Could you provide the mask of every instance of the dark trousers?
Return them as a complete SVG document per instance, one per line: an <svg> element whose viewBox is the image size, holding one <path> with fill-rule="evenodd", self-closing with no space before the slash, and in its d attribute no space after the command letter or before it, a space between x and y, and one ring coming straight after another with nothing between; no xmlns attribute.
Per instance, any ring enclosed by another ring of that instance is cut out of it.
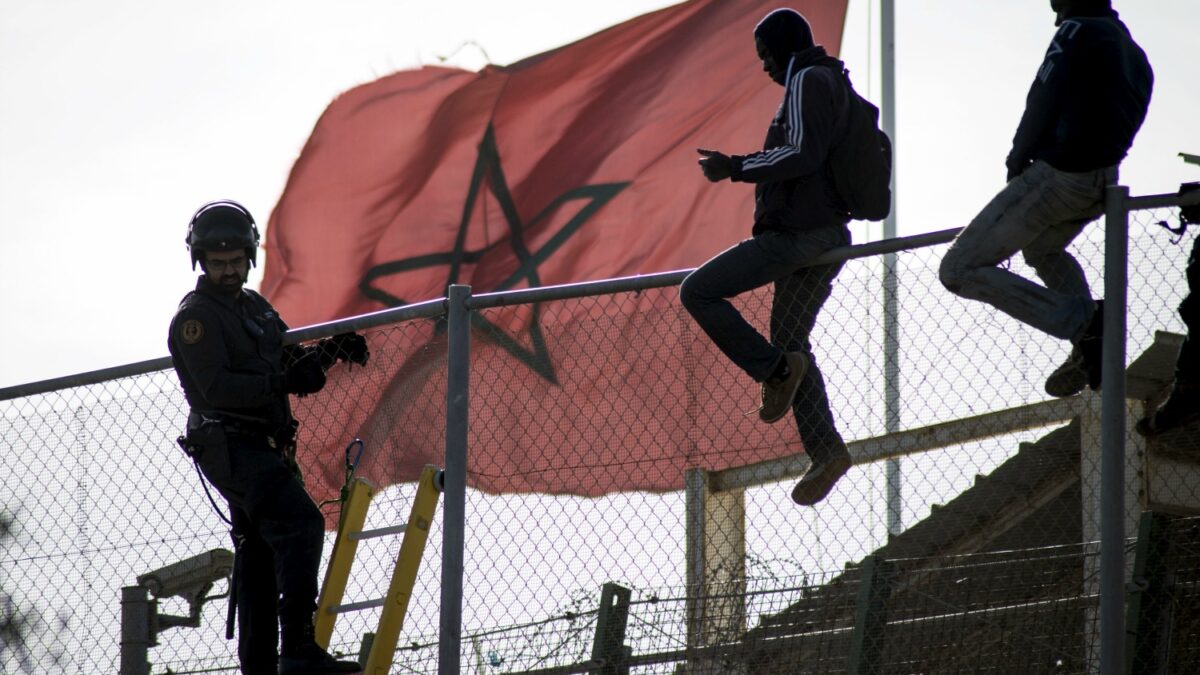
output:
<svg viewBox="0 0 1200 675"><path fill-rule="evenodd" d="M239 658L244 674L276 673L279 625L303 625L312 621L318 590L318 577L324 532L323 516L302 485L285 463L279 452L268 445L265 438L228 434L224 453L219 450L219 443L208 443L198 460L205 475L226 499L230 507L234 538L239 542L236 562L238 582L235 600L238 610Z"/></svg>
<svg viewBox="0 0 1200 675"><path fill-rule="evenodd" d="M1188 330L1177 361L1176 374L1177 381L1200 385L1200 353L1198 353L1197 340L1200 335L1200 278L1200 235L1194 241L1187 268L1187 277L1189 292L1179 307L1179 313Z"/></svg>
<svg viewBox="0 0 1200 675"><path fill-rule="evenodd" d="M793 404L793 412L802 441L811 459L816 463L843 444L835 427L822 374L814 359L809 338L820 309L831 294L832 283L843 264L804 266L808 262L829 250L850 244L850 235L845 225L802 232L766 231L737 244L716 256L691 273L683 282L680 289L681 302L718 348L740 368L758 382L765 380L778 365L785 351L803 352L810 358L810 365ZM774 293L770 318L770 340L763 337L733 306L728 299L763 286L774 282Z"/></svg>

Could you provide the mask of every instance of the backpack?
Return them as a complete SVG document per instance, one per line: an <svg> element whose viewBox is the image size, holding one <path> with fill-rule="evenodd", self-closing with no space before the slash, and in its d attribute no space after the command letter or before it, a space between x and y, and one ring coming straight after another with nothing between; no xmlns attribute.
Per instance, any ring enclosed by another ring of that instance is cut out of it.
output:
<svg viewBox="0 0 1200 675"><path fill-rule="evenodd" d="M879 109L855 91L847 75L843 75L847 99L843 136L829 151L828 170L835 191L852 218L857 220L882 221L889 215L891 207L891 191L892 147L890 139L878 126Z"/></svg>

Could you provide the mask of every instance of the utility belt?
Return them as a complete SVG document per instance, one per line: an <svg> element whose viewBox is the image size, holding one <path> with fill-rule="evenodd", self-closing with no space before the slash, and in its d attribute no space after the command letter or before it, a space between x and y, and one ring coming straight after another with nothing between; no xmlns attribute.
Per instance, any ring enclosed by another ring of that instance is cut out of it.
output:
<svg viewBox="0 0 1200 675"><path fill-rule="evenodd" d="M180 437L179 444L190 457L196 458L202 453L207 441L211 441L214 432L226 436L238 436L265 442L270 447L285 453L294 443L298 424L294 419L285 425L272 424L262 418L226 412L192 410L189 415L186 428L186 436Z"/></svg>

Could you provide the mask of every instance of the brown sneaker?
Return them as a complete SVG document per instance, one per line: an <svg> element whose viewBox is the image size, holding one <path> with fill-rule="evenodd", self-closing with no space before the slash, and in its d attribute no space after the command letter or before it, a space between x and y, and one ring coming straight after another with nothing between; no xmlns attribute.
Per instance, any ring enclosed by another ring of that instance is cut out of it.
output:
<svg viewBox="0 0 1200 675"><path fill-rule="evenodd" d="M1085 368L1083 354L1079 347L1074 347L1067 360L1049 375L1045 383L1045 392L1051 396L1063 398L1075 395L1081 392L1088 383L1088 372Z"/></svg>
<svg viewBox="0 0 1200 675"><path fill-rule="evenodd" d="M827 496L836 482L848 471L852 464L849 453L844 448L822 462L813 464L793 489L791 497L798 505L812 506L819 502Z"/></svg>
<svg viewBox="0 0 1200 675"><path fill-rule="evenodd" d="M803 352L785 352L784 354L789 372L788 376L781 380L769 378L762 383L761 394L762 403L758 412L761 420L768 423L772 423L784 417L791 407L799 387L806 373L809 363L808 357Z"/></svg>

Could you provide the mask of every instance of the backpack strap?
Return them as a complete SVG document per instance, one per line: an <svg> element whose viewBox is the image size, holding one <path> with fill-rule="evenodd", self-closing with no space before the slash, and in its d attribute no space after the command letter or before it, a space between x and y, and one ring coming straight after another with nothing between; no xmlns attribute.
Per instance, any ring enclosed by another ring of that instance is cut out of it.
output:
<svg viewBox="0 0 1200 675"><path fill-rule="evenodd" d="M849 131L849 127L851 107L853 103L852 96L854 90L849 78L848 70L844 68L838 73L842 91L842 106L841 113L838 123L840 128L836 135L837 141L830 146L835 147L844 142Z"/></svg>

